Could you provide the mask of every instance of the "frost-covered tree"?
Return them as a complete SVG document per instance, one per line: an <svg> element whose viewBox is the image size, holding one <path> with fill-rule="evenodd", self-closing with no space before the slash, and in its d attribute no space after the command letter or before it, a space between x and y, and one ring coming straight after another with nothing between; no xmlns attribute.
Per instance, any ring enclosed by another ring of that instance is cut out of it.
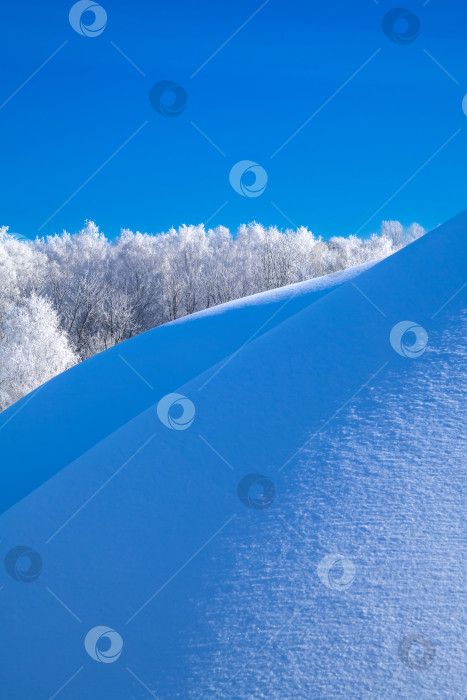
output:
<svg viewBox="0 0 467 700"><path fill-rule="evenodd" d="M29 299L5 302L0 307L0 411L62 371L76 363L77 357L70 348L66 336L60 328L57 314L47 300L33 294Z"/></svg>

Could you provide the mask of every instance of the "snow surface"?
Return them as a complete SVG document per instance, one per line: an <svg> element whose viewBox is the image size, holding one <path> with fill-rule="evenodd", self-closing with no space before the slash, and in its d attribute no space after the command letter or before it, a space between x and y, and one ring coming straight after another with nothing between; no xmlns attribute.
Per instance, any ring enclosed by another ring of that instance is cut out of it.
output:
<svg viewBox="0 0 467 700"><path fill-rule="evenodd" d="M24 583L3 572L1 579L3 658L0 683L8 698L253 698L453 698L465 698L463 559L465 552L465 487L467 212L378 264L334 279L318 281L294 294L291 288L198 314L139 336L66 372L1 415L0 425L5 479L1 542L4 554L17 545L29 545L41 555L44 567L35 581ZM157 418L157 401L171 391L189 397L197 412L187 430L170 430ZM113 663L98 663L85 651L84 638L98 624L113 628L123 639L122 655ZM414 360L397 354L388 340L392 327L408 319L427 329L427 350ZM236 492L240 481L253 472L274 483L275 495L269 508L247 508ZM404 652L411 635L419 635L410 656ZM331 555L340 555L340 563L327 572Z"/></svg>
<svg viewBox="0 0 467 700"><path fill-rule="evenodd" d="M0 513L9 507L91 447L147 408L164 395L222 360L344 282L351 279L376 263L371 262L333 274L233 301L186 317L149 331L89 359L50 381L0 414L0 436L3 456L12 466L7 469L8 480L0 492ZM23 439L26 425L28 440ZM15 419L21 412L21 420Z"/></svg>

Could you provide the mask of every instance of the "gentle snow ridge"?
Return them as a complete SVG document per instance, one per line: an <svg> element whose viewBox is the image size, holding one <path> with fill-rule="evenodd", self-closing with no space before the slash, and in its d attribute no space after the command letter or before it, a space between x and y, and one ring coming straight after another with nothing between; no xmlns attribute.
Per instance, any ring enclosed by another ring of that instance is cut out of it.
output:
<svg viewBox="0 0 467 700"><path fill-rule="evenodd" d="M1 414L0 425L9 426L2 436L5 451L15 455L16 467L8 486L0 495L1 511L11 505L67 464L156 401L155 392L166 393L228 357L237 350L320 298L339 285L363 272L376 263L368 263L344 271L259 294L196 313L147 332L91 358L52 380ZM28 426L29 441L21 439L25 422ZM52 431L54 435L54 448L50 451L49 436ZM21 410L21 421L11 420ZM60 404L60 412L56 411L57 399Z"/></svg>

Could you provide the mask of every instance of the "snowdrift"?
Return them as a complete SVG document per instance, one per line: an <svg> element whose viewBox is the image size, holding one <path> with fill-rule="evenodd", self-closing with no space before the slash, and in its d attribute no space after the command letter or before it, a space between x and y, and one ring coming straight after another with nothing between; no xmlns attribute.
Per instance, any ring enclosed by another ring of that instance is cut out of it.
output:
<svg viewBox="0 0 467 700"><path fill-rule="evenodd" d="M1 541L5 565L1 576L3 656L0 684L7 698L304 698L463 698L465 685L462 638L465 621L463 587L463 488L465 471L467 216L466 212L396 254L372 266L219 307L139 336L70 370L6 411L0 422L3 465Z"/></svg>

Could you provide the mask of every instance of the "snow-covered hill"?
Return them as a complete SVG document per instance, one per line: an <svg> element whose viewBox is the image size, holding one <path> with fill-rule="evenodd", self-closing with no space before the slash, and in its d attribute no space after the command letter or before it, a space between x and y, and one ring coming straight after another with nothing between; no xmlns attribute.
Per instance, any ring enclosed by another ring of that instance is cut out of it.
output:
<svg viewBox="0 0 467 700"><path fill-rule="evenodd" d="M4 512L0 524L5 566L1 579L3 661L0 682L7 698L304 698L463 698L465 694L462 635L465 624L463 585L463 487L465 477L467 217L467 212L376 265L221 307L148 332L70 370L1 415Z"/></svg>
<svg viewBox="0 0 467 700"><path fill-rule="evenodd" d="M247 297L202 311L145 333L95 356L50 381L0 414L0 434L4 459L10 464L7 482L0 491L0 513L11 506L84 452L154 403L161 396L186 382L227 357L344 282L350 280L376 263L372 262L323 277ZM27 425L28 440L24 439L24 425ZM53 434L53 450L49 443ZM15 419L21 412L21 420Z"/></svg>

